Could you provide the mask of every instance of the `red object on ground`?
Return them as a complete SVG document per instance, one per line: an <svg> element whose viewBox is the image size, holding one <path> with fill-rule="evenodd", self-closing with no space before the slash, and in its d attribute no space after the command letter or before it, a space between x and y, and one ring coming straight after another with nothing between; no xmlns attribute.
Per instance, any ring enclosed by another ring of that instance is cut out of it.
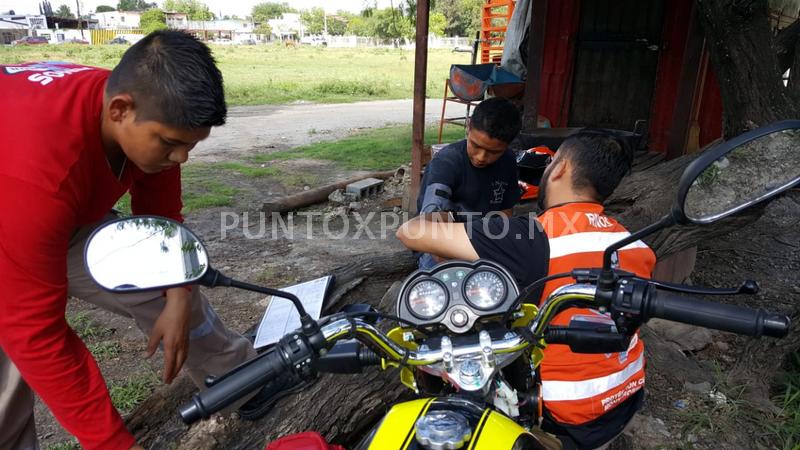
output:
<svg viewBox="0 0 800 450"><path fill-rule="evenodd" d="M346 450L342 446L330 444L317 432L304 432L287 436L279 439L268 444L265 450Z"/></svg>

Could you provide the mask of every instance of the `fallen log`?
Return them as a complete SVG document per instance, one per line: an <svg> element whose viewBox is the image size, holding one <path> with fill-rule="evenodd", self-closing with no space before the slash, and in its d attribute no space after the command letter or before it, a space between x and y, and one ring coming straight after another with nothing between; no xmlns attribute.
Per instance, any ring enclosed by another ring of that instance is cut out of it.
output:
<svg viewBox="0 0 800 450"><path fill-rule="evenodd" d="M396 171L392 170L390 171L384 171L374 172L319 187L295 194L278 198L272 201L264 202L261 210L266 213L283 213L301 208L306 206L327 201L329 195L338 189L343 189L349 184L368 178L375 178L385 180L395 175Z"/></svg>

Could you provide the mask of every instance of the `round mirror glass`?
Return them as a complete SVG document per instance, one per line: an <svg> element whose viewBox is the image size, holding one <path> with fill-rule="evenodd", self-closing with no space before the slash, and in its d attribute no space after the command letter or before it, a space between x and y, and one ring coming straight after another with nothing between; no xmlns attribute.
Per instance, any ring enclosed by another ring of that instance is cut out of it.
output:
<svg viewBox="0 0 800 450"><path fill-rule="evenodd" d="M746 142L734 148L702 171L689 188L683 206L684 214L689 220L699 223L708 223L738 211L789 188L800 181L800 130L790 129L773 132Z"/></svg>
<svg viewBox="0 0 800 450"><path fill-rule="evenodd" d="M205 249L196 236L181 224L164 218L154 217L134 217L108 223L94 232L86 247L86 263L88 271L97 283L104 288L115 292L157 289L191 283L202 277L208 268L208 259Z"/></svg>

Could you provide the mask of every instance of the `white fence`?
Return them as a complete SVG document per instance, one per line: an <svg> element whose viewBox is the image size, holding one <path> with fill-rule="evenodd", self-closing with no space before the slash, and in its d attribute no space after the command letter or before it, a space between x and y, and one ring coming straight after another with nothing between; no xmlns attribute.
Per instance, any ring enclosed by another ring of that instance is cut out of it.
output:
<svg viewBox="0 0 800 450"><path fill-rule="evenodd" d="M350 48L359 47L382 47L411 48L415 48L415 41L407 39L383 39L366 37L350 36L327 36L326 39L330 47ZM430 35L428 41L428 47L439 49L452 49L458 47L469 47L473 44L469 38L459 37L441 37Z"/></svg>

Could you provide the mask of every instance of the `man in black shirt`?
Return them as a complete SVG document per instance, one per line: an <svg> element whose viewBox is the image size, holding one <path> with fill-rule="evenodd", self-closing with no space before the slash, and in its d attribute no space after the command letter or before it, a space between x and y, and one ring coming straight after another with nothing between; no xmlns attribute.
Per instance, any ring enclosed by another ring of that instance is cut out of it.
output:
<svg viewBox="0 0 800 450"><path fill-rule="evenodd" d="M518 111L512 103L502 98L493 98L478 104L468 124L467 139L451 144L439 152L426 167L417 202L418 212L432 220L468 222L495 212L511 217L511 208L518 202L520 195L517 180L516 159L508 145L517 135L521 127L521 119ZM420 257L419 266L424 269L432 268L437 261L427 252Z"/></svg>
<svg viewBox="0 0 800 450"><path fill-rule="evenodd" d="M631 166L630 154L621 141L605 133L586 131L571 137L563 143L542 178L538 200L543 212L539 217L489 217L465 223L436 223L423 216L410 220L397 230L397 237L411 250L432 253L441 257L473 261L480 258L494 261L507 268L521 287L547 275L571 270L577 267L600 267L606 245L630 234L613 219L604 215L602 202L611 195ZM558 436L565 448L593 449L606 445L624 429L641 405L644 397L644 349L638 338L626 352L592 355L575 354L556 344L548 346L540 370L544 416L542 429ZM620 268L648 278L656 257L645 244L638 242L617 251ZM564 326L582 312L578 310L567 310L559 314L556 325ZM539 296L541 302L557 287L571 281L550 282ZM624 393L612 408L605 409L601 403L610 396L616 399L620 392ZM639 390L627 390L632 379ZM558 389L544 389L545 384L558 385Z"/></svg>

